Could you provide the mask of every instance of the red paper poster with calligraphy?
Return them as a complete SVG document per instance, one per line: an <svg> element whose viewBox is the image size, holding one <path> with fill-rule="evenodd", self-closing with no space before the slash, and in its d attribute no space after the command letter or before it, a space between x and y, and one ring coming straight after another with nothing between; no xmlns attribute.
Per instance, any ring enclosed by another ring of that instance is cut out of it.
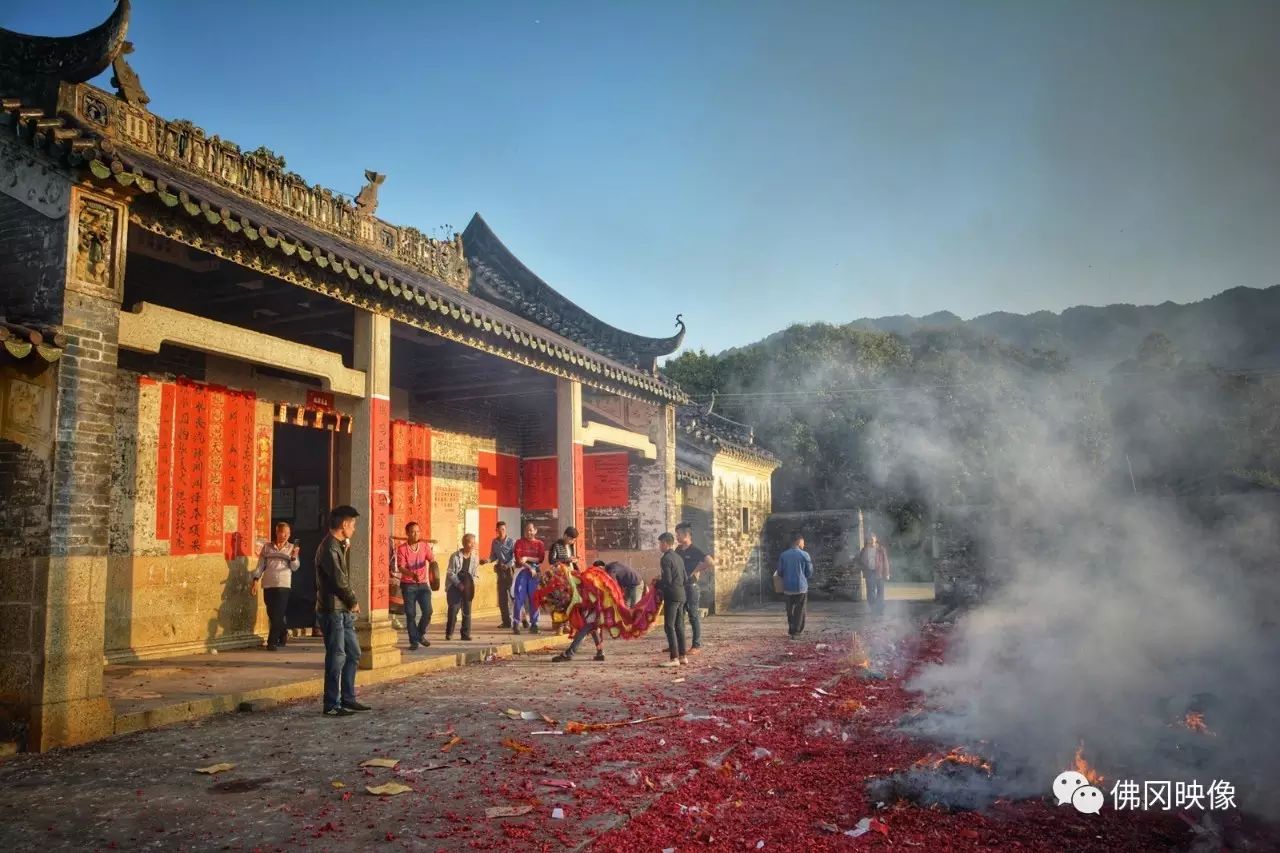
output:
<svg viewBox="0 0 1280 853"><path fill-rule="evenodd" d="M573 448L573 474L574 504L575 510L573 522L575 527L585 536L585 519L583 467L583 448L582 444L574 443Z"/></svg>
<svg viewBox="0 0 1280 853"><path fill-rule="evenodd" d="M174 467L177 475L174 479L173 506L173 527L170 552L175 555L199 554L204 544L205 522L205 474L208 450L208 404L203 386L181 380L177 387L174 456Z"/></svg>
<svg viewBox="0 0 1280 853"><path fill-rule="evenodd" d="M264 539L270 538L272 469L273 429L271 423L256 427L255 449L255 516L254 529L258 537Z"/></svg>
<svg viewBox="0 0 1280 853"><path fill-rule="evenodd" d="M519 459L513 455L507 454L497 454L497 460L498 470L497 475L498 479L497 498L496 504L500 507L516 508L520 506L519 487Z"/></svg>
<svg viewBox="0 0 1280 853"><path fill-rule="evenodd" d="M433 475L431 458L432 450L432 437L430 428L424 425L414 425L414 440L415 454L413 462L415 487L413 497L415 512L414 517L429 537L432 527L432 501Z"/></svg>
<svg viewBox="0 0 1280 853"><path fill-rule="evenodd" d="M370 400L371 458L371 480L372 502L370 527L371 579L371 610L385 610L389 604L389 510L388 499L390 495L390 431L389 400L374 397Z"/></svg>
<svg viewBox="0 0 1280 853"><path fill-rule="evenodd" d="M223 442L223 433L226 403L226 389L218 386L205 386L204 392L207 409L207 435L205 473L204 532L200 553L222 553L226 550L223 534L224 516L224 496L222 483L225 448Z"/></svg>
<svg viewBox="0 0 1280 853"><path fill-rule="evenodd" d="M591 508L618 507L625 507L629 505L629 453L607 453L587 454L583 455L583 480L584 484L583 499L584 505Z"/></svg>
<svg viewBox="0 0 1280 853"><path fill-rule="evenodd" d="M523 459L521 467L523 490L523 501L522 505L525 510L546 510L555 509L558 503L557 482L557 459L553 457Z"/></svg>
<svg viewBox="0 0 1280 853"><path fill-rule="evenodd" d="M498 505L498 493L499 483L497 454L487 451L478 451L477 456L478 486L478 505L482 507L493 507Z"/></svg>
<svg viewBox="0 0 1280 853"><path fill-rule="evenodd" d="M175 417L176 387L171 383L162 383L161 388L159 435L157 449L156 482L156 521L155 536L157 540L169 540L171 533L172 503L172 481Z"/></svg>
<svg viewBox="0 0 1280 853"><path fill-rule="evenodd" d="M241 473L239 477L240 493L238 497L239 539L242 555L252 554L254 547L254 502L255 440L256 395L251 392L246 392L240 397L239 404L241 423Z"/></svg>
<svg viewBox="0 0 1280 853"><path fill-rule="evenodd" d="M405 525L413 520L410 496L412 492L412 469L409 461L411 453L410 443L411 427L407 422L396 420L391 424L391 453L392 457L391 474L391 511L395 519L395 528L392 535L398 536L403 535Z"/></svg>

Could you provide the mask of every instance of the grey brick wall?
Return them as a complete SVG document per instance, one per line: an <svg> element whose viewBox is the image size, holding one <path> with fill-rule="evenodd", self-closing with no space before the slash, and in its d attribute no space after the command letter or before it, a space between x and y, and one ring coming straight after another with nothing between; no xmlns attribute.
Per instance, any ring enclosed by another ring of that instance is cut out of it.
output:
<svg viewBox="0 0 1280 853"><path fill-rule="evenodd" d="M67 227L66 218L50 219L9 196L0 194L0 312L10 319L34 319L54 323L60 314Z"/></svg>
<svg viewBox="0 0 1280 853"><path fill-rule="evenodd" d="M96 556L107 554L110 507L110 486L114 435L119 307L115 302L68 291L61 323L68 339L58 370L53 471L54 488L50 504L50 554Z"/></svg>

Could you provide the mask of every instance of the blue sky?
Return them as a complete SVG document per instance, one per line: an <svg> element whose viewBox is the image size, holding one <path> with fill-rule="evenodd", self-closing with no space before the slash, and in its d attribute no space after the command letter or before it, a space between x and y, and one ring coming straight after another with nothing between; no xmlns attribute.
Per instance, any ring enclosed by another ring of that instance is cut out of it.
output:
<svg viewBox="0 0 1280 853"><path fill-rule="evenodd" d="M518 257L565 294L609 322L646 335L669 335L677 311L690 323L688 345L715 350L750 342L791 323L949 310L966 317L995 310L1022 312L1115 302L1190 301L1230 287L1280 284L1280 3L1270 2L748 2L393 2L135 0L131 60L160 115L191 120L249 149L265 143L310 181L354 194L367 167L386 173L379 215L430 232L446 224L459 231L478 209ZM108 0L10 0L0 12L0 26L45 35L81 31L110 13Z"/></svg>

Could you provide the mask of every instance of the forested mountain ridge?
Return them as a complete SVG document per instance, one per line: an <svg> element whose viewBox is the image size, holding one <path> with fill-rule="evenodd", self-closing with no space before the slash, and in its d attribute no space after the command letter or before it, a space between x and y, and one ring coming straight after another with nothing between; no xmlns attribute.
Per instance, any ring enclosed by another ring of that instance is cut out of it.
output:
<svg viewBox="0 0 1280 853"><path fill-rule="evenodd" d="M848 323L793 325L758 342L717 354L689 350L664 364L663 371L703 405L715 395L714 411L755 428L757 442L777 454L783 463L774 480L774 505L779 511L879 506L907 521L930 505L980 505L1033 469L1050 464L1084 465L1120 488L1173 495L1226 476L1247 474L1260 482L1280 483L1280 335L1280 286L1264 290L1238 288L1189 306L1075 308L1061 314L989 315L965 322L949 314ZM1047 446L1053 453L1032 458L1026 448Z"/></svg>
<svg viewBox="0 0 1280 853"><path fill-rule="evenodd" d="M1163 332L1187 360L1233 369L1244 369L1280 365L1280 285L1264 288L1235 287L1194 303L1180 304L1167 301L1158 305L1113 304L1106 306L1075 306L1059 313L1043 311L1023 315L1006 312L989 313L965 320L946 310L919 317L902 315L858 319L843 325L847 328L909 335L927 329L963 329L1026 350L1054 351L1066 357L1078 370L1092 374L1103 373L1117 363L1132 356L1143 339L1152 332Z"/></svg>

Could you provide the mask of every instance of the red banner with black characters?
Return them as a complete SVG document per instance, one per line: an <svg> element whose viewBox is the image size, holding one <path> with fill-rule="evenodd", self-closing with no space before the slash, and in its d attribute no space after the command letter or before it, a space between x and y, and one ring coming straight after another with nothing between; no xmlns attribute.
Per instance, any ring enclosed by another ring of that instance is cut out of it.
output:
<svg viewBox="0 0 1280 853"><path fill-rule="evenodd" d="M418 522L425 538L429 538L431 527L431 429L426 425L402 421L393 421L391 428L391 512L395 516L397 528L393 535L403 536L404 526L410 522Z"/></svg>
<svg viewBox="0 0 1280 853"><path fill-rule="evenodd" d="M390 538L391 456L390 402L384 398L374 397L370 400L371 456L370 465L372 501L370 526L371 558L371 610L387 609L389 602Z"/></svg>
<svg viewBox="0 0 1280 853"><path fill-rule="evenodd" d="M258 503L269 513L271 434L267 430L264 445L255 431L255 395L181 379L174 383L161 383L160 432L157 448L156 538L170 540L170 555L222 554L228 559L247 555L251 550L254 527L255 461L266 460L266 500Z"/></svg>
<svg viewBox="0 0 1280 853"><path fill-rule="evenodd" d="M164 541L170 540L173 486L172 474L173 470L176 388L172 383L163 383L161 387L161 397L159 419L159 436L157 448L156 485L156 519L155 536L157 540Z"/></svg>

